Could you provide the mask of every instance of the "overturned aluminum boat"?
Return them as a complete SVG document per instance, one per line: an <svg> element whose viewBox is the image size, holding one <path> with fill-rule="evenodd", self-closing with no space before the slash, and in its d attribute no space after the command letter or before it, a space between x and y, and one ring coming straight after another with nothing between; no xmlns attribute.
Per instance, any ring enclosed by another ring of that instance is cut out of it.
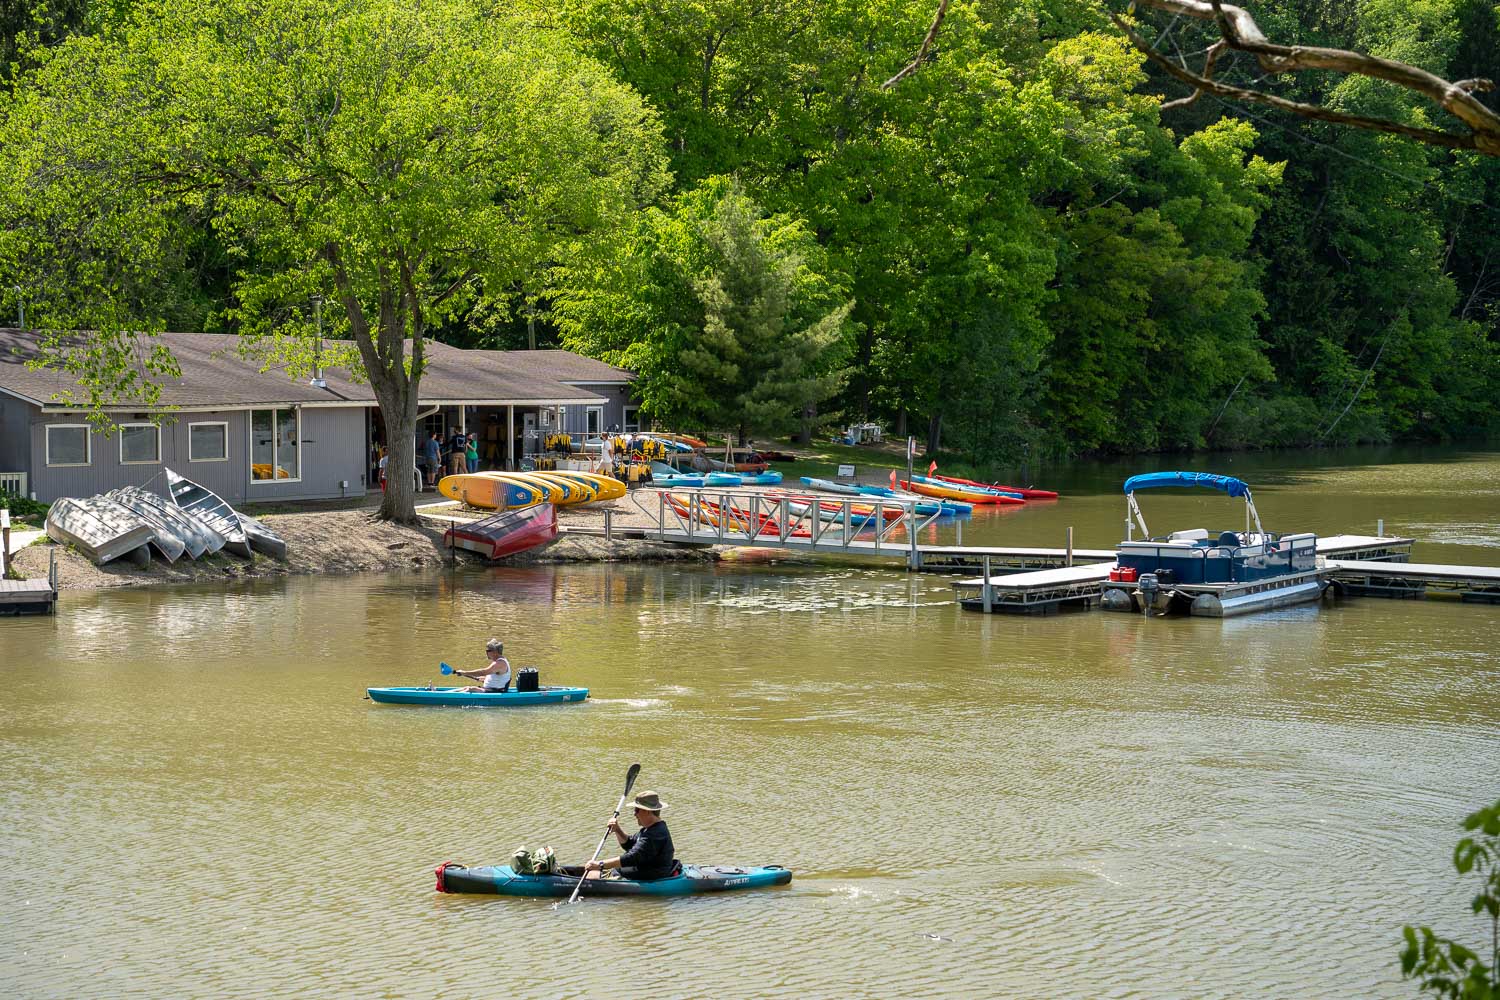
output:
<svg viewBox="0 0 1500 1000"><path fill-rule="evenodd" d="M73 546L98 566L124 556L142 568L150 565L149 545L154 537L153 528L134 513L114 502L100 497L83 498L60 498L52 503L46 519L46 532L55 542Z"/></svg>

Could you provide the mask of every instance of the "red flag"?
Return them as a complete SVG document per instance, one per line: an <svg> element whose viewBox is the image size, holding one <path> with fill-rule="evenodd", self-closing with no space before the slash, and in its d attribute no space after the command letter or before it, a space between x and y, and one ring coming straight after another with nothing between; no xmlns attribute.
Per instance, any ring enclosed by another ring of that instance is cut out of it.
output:
<svg viewBox="0 0 1500 1000"><path fill-rule="evenodd" d="M936 461L935 460L930 463L928 471L928 476L930 477L934 475L937 467Z"/></svg>
<svg viewBox="0 0 1500 1000"><path fill-rule="evenodd" d="M894 490L896 488L898 481L896 469L892 469L890 472L889 482L890 480L890 488Z"/></svg>

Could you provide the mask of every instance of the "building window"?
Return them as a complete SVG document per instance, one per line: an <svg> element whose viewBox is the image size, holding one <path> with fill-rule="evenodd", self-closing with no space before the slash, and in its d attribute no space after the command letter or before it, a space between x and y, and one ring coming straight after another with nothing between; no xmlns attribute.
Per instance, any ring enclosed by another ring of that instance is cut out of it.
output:
<svg viewBox="0 0 1500 1000"><path fill-rule="evenodd" d="M632 433L640 432L639 414L639 408L632 406L626 406L623 411L623 420L622 431L627 434Z"/></svg>
<svg viewBox="0 0 1500 1000"><path fill-rule="evenodd" d="M300 481L300 463L298 443L300 439L300 413L295 407L251 411L250 435L251 443L251 482L282 480Z"/></svg>
<svg viewBox="0 0 1500 1000"><path fill-rule="evenodd" d="M603 406L591 406L586 408L585 414L586 420L585 432L587 436L594 437L601 434L603 426Z"/></svg>
<svg viewBox="0 0 1500 1000"><path fill-rule="evenodd" d="M195 422L188 425L188 449L190 462L206 462L227 461L227 422Z"/></svg>
<svg viewBox="0 0 1500 1000"><path fill-rule="evenodd" d="M67 466L91 466L91 437L88 425L58 424L47 424L45 433L46 463L48 467Z"/></svg>
<svg viewBox="0 0 1500 1000"><path fill-rule="evenodd" d="M140 464L160 464L160 429L156 424L120 424L119 449L119 457L121 465Z"/></svg>

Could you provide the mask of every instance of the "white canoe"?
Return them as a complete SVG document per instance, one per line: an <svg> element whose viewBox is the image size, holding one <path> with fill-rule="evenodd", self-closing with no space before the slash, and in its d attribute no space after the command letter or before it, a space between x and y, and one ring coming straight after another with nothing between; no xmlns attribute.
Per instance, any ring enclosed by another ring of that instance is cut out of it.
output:
<svg viewBox="0 0 1500 1000"><path fill-rule="evenodd" d="M226 539L225 550L248 559L253 555L238 515L229 504L212 491L168 469L164 470L171 499L182 509L202 520Z"/></svg>

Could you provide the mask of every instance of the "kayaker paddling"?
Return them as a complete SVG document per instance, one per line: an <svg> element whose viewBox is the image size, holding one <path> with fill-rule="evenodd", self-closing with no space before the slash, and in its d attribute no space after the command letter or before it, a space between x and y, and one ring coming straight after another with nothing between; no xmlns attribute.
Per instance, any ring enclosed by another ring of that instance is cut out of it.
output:
<svg viewBox="0 0 1500 1000"><path fill-rule="evenodd" d="M453 670L455 675L481 681L480 685L460 689L467 693L490 692L503 692L509 689L511 677L511 667L503 655L503 643L498 638L491 638L486 645L486 655L490 662L484 667L473 671Z"/></svg>
<svg viewBox="0 0 1500 1000"><path fill-rule="evenodd" d="M625 851L617 857L589 862L584 869L586 874L617 869L623 877L638 881L649 881L671 877L676 867L673 843L665 821L661 819L661 813L667 806L656 792L648 791L638 794L633 803L635 818L640 828L636 834L626 836L616 817L609 820L608 827Z"/></svg>

